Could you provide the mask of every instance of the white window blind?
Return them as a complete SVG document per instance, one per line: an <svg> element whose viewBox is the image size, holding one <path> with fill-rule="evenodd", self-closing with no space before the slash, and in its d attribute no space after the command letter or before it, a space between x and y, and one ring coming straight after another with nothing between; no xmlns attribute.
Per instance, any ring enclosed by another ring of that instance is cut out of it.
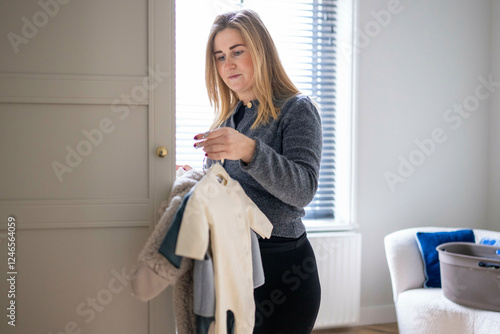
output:
<svg viewBox="0 0 500 334"><path fill-rule="evenodd" d="M338 94L339 38L339 5L344 6L347 1L335 0L260 0L216 1L197 0L191 1L177 1L176 24L177 29L176 58L177 149L176 156L178 164L187 164L200 168L204 154L193 148L193 135L207 130L213 119L213 110L209 104L204 83L204 51L209 30L215 16L219 13L238 8L250 8L257 12L270 32L277 47L282 62L289 76L302 93L310 96L319 105L323 128L323 148L318 191L314 199L306 209L306 220L322 220L334 225L349 223L350 218L337 219L337 153L337 133ZM352 22L341 18L344 25L340 30L346 32L352 30ZM199 8L199 17L193 17L194 13L193 8ZM352 109L348 106L349 110L343 111L350 113ZM195 20L196 29L192 29Z"/></svg>

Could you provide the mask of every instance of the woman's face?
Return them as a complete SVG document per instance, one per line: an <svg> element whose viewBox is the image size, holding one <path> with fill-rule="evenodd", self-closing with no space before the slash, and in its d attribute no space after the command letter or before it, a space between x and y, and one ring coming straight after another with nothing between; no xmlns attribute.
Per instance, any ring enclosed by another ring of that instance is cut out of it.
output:
<svg viewBox="0 0 500 334"><path fill-rule="evenodd" d="M215 34L213 49L218 72L221 77L227 86L237 94L239 99L246 103L255 98L253 90L253 85L254 71L252 57L244 42L242 37L238 30L227 28Z"/></svg>

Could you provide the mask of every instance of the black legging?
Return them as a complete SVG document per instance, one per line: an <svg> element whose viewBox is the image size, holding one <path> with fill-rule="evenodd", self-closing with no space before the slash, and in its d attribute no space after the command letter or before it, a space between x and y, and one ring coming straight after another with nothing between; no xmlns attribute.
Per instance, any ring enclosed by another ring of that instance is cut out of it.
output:
<svg viewBox="0 0 500 334"><path fill-rule="evenodd" d="M314 252L305 233L300 237L296 239L273 237L269 239L259 239L262 260L265 277L265 284L254 290L254 297L256 306L254 334L308 334L312 331L317 315L320 303L320 295L321 291Z"/></svg>

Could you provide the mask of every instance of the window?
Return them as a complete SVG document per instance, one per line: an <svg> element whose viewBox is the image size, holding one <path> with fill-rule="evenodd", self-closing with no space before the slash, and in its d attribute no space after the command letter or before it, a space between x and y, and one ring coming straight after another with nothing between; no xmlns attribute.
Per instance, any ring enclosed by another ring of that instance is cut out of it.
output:
<svg viewBox="0 0 500 334"><path fill-rule="evenodd" d="M353 220L352 211L353 139L353 105L352 100L353 68L352 55L345 46L353 45L353 0L193 0L176 2L176 158L179 164L187 164L200 169L204 153L193 148L193 135L206 131L213 119L213 109L209 104L204 81L205 48L211 24L218 13L241 8L251 8L259 14L273 38L286 71L301 92L315 100L320 107L324 137L319 189L313 201L306 209L305 222L309 230L331 230L352 228Z"/></svg>

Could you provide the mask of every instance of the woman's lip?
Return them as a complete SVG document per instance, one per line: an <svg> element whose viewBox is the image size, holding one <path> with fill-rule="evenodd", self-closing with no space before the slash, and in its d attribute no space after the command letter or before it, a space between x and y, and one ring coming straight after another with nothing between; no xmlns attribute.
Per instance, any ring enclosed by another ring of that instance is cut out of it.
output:
<svg viewBox="0 0 500 334"><path fill-rule="evenodd" d="M228 78L230 79L234 79L240 76L240 74L236 74L236 75L229 76Z"/></svg>

